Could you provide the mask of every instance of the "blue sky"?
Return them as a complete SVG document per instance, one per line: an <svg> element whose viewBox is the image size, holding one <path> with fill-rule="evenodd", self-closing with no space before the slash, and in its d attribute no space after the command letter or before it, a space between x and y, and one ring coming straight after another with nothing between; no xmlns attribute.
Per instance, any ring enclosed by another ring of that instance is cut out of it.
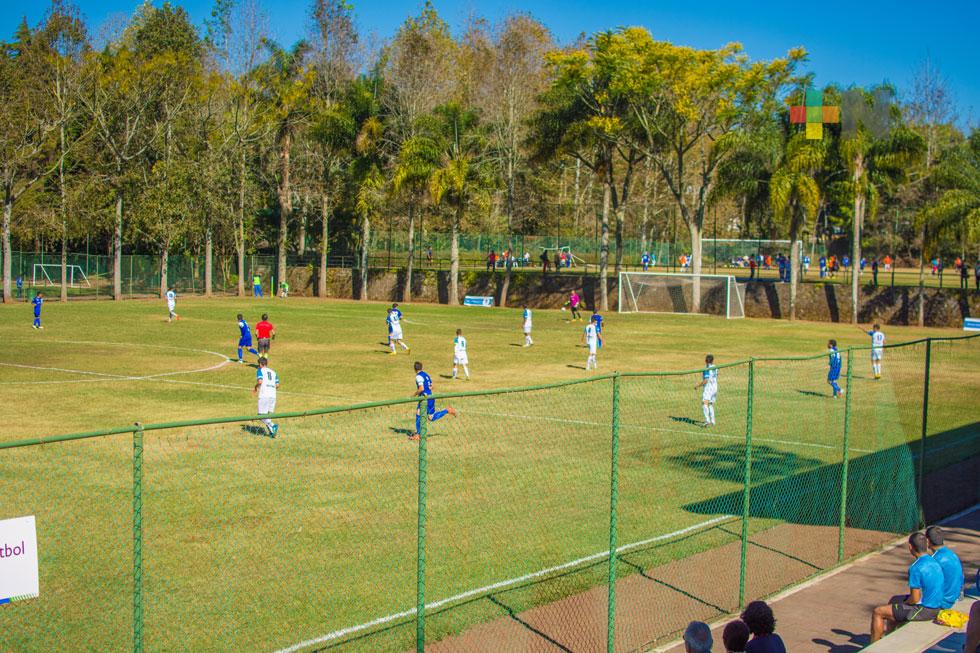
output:
<svg viewBox="0 0 980 653"><path fill-rule="evenodd" d="M479 14L495 20L513 11L528 11L550 28L560 42L573 41L578 34L629 25L645 25L657 38L708 49L739 40L752 58L771 58L785 53L788 48L802 44L811 55L806 69L816 74L816 83L869 84L890 80L904 94L915 70L928 58L946 78L956 103L961 126L980 124L980 40L975 33L980 22L980 1L953 0L928 3L822 0L771 2L640 0L526 0L522 3L511 0L434 0L435 7L454 29L459 29L469 15ZM407 15L418 12L420 1L352 0L360 30L381 40L390 37ZM275 38L286 43L299 39L305 29L308 2L304 0L263 0ZM32 24L40 19L48 3L44 0L0 0L0 25L4 37L9 37L24 14ZM130 14L139 0L75 0L93 29L113 14ZM203 21L213 4L212 0L188 0L180 2L197 22Z"/></svg>

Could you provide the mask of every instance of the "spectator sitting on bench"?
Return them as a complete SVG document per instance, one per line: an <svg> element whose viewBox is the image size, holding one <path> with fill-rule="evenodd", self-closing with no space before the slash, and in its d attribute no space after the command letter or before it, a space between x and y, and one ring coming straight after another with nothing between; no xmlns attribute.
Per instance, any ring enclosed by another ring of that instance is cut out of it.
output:
<svg viewBox="0 0 980 653"><path fill-rule="evenodd" d="M750 631L743 621L737 619L730 622L725 626L722 637L726 653L744 653L750 636Z"/></svg>
<svg viewBox="0 0 980 653"><path fill-rule="evenodd" d="M931 621L937 616L942 602L944 581L942 567L929 553L928 540L924 533L916 532L909 537L908 544L909 552L915 559L908 572L910 593L906 596L894 596L888 604L874 608L872 616L870 642L874 643L884 635L888 626L895 627L901 623L913 621Z"/></svg>
<svg viewBox="0 0 980 653"><path fill-rule="evenodd" d="M745 649L746 653L786 653L786 648L779 635L775 633L775 618L772 610L764 601L753 601L747 605L741 615L741 619L752 633L753 637L747 644Z"/></svg>
<svg viewBox="0 0 980 653"><path fill-rule="evenodd" d="M713 644L713 640L710 628L705 623L698 621L691 621L686 629L683 637L686 653L710 653Z"/></svg>
<svg viewBox="0 0 980 653"><path fill-rule="evenodd" d="M964 582L964 574L962 564L956 553L944 545L944 533L942 528L938 526L930 526L924 531L928 542L929 550L934 560L938 562L943 572L943 593L941 605L941 609L951 609L960 598Z"/></svg>

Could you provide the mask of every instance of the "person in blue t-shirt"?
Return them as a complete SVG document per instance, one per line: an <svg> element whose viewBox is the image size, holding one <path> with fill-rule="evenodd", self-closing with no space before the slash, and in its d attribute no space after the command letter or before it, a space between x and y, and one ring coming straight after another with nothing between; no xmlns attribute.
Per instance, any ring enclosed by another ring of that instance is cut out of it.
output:
<svg viewBox="0 0 980 653"><path fill-rule="evenodd" d="M944 580L942 567L929 553L928 539L924 533L916 532L909 537L908 544L909 552L915 559L909 569L909 595L892 597L890 603L873 608L870 640L873 644L882 637L889 626L893 628L900 623L915 621L931 621L939 614L943 599L943 586Z"/></svg>
<svg viewBox="0 0 980 653"><path fill-rule="evenodd" d="M21 299L23 292L23 278L19 274L16 278L16 298Z"/></svg>
<svg viewBox="0 0 980 653"><path fill-rule="evenodd" d="M753 601L748 604L740 616L752 635L752 639L747 642L744 653L786 653L786 647L779 635L775 633L775 619L772 609L763 601Z"/></svg>
<svg viewBox="0 0 980 653"><path fill-rule="evenodd" d="M41 329L45 328L41 324L41 308L44 300L42 292L38 292L32 300L34 318L32 326L35 329Z"/></svg>
<svg viewBox="0 0 980 653"><path fill-rule="evenodd" d="M592 318L591 319L595 322L597 339L598 339L598 347L602 349L604 338L602 332L603 319L597 310L593 310Z"/></svg>
<svg viewBox="0 0 980 653"><path fill-rule="evenodd" d="M843 396L844 392L839 386L837 382L840 378L842 363L842 359L837 347L837 343L835 339L828 340L829 364L827 380L832 389L834 399Z"/></svg>
<svg viewBox="0 0 980 653"><path fill-rule="evenodd" d="M942 569L944 581L941 609L951 609L961 596L965 578L962 564L956 553L944 545L944 533L942 528L938 526L931 526L926 529L925 534L929 542L929 549L933 559L937 561Z"/></svg>
<svg viewBox="0 0 980 653"><path fill-rule="evenodd" d="M238 362L243 364L243 350L247 349L249 353L258 356L258 351L253 347L251 331L249 326L244 319L243 314L239 313L237 316L238 324L240 331L240 336L237 348Z"/></svg>
<svg viewBox="0 0 980 653"><path fill-rule="evenodd" d="M413 396L424 397L429 397L433 394L432 387L432 379L427 373L423 371L423 366L421 362L414 362L416 390ZM454 408L450 407L437 412L435 409L435 400L430 398L426 400L426 413L430 422L436 421L448 414L455 417L457 413ZM415 424L415 433L408 439L417 440L420 438L421 431L422 409L422 401L419 401L417 405Z"/></svg>

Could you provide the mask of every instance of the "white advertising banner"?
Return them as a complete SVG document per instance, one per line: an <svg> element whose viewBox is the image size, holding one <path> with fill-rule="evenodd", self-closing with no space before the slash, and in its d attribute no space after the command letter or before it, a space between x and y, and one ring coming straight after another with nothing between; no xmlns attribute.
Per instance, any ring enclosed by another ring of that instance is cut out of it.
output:
<svg viewBox="0 0 980 653"><path fill-rule="evenodd" d="M38 597L39 592L39 576L35 516L27 516L18 518L0 520L0 604Z"/></svg>

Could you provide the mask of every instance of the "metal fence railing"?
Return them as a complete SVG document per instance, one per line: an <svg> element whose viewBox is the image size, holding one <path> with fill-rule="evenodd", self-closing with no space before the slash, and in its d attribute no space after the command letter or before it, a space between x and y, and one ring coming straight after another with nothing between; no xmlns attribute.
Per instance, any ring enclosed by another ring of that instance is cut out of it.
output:
<svg viewBox="0 0 980 653"><path fill-rule="evenodd" d="M36 515L40 560L40 597L0 606L0 650L283 650L523 650L546 640L565 650L634 650L667 640L692 620L716 617L879 547L903 533L978 501L974 463L980 456L978 336L925 339L886 347L881 381L866 373L867 347L844 350L844 400L828 397L826 356L750 359L719 367L715 427L701 426L700 370L665 373L617 373L551 385L439 395L438 406L454 406L460 416L423 424L420 440L413 442L415 398L277 415L281 434L270 441L254 416L145 425L0 443L3 484L0 518ZM937 477L956 491L935 490Z"/></svg>

